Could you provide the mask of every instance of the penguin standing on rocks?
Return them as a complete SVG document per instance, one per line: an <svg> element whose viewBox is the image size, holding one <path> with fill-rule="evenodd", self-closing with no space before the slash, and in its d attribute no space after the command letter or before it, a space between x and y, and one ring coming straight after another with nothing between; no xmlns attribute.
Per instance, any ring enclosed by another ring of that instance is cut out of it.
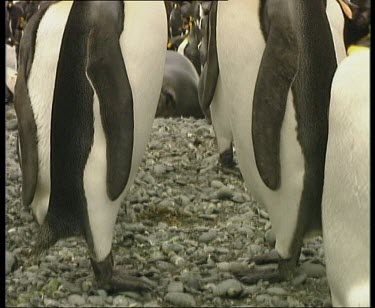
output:
<svg viewBox="0 0 375 308"><path fill-rule="evenodd" d="M370 37L367 30L364 38L359 39L356 44L350 45L348 51L348 56L338 67L333 78L329 114L329 127L322 206L323 237L327 277L331 292L332 306L337 307L370 307ZM359 24L362 18L361 13L367 17L367 29L370 24L370 1L349 2L344 0L340 0L343 10L354 24Z"/></svg>
<svg viewBox="0 0 375 308"><path fill-rule="evenodd" d="M41 226L33 252L38 255L61 239L74 236L84 236L89 248L90 259L99 288L115 291L128 290L146 290L150 287L141 279L129 276L113 267L112 242L114 227L120 204L132 183L145 150L160 94L164 68L167 38L167 25L165 7L162 1L143 2L139 1L60 1L40 10L31 18L21 43L20 64L15 92L15 107L19 123L20 159L23 179L22 188L23 203L31 207L36 219ZM139 45L139 37L149 37L147 50Z"/></svg>
<svg viewBox="0 0 375 308"><path fill-rule="evenodd" d="M228 120L227 125L232 133L241 172L247 188L254 198L267 209L276 239L276 256L269 254L254 259L259 263L272 260L278 263L275 269L262 269L256 268L239 274L243 282L252 283L260 279L264 279L274 281L288 279L292 276L296 267L304 238L321 232L321 205L328 126L328 111L332 78L337 66L336 54L334 40L327 15L327 1L273 0L258 1L232 0L217 2L216 55L210 50L213 43L210 36L207 63L218 63L212 67L218 72L218 76L211 76L214 83L207 78L204 86L213 90L201 103L205 109L210 108L212 120L223 119L225 112ZM247 35L238 30L243 29L251 29ZM219 99L213 98L217 91L221 91Z"/></svg>

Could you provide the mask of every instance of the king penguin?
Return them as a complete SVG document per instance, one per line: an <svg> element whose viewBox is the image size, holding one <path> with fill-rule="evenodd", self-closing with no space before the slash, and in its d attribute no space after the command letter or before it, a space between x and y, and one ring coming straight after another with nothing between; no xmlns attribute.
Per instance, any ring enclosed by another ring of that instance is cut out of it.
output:
<svg viewBox="0 0 375 308"><path fill-rule="evenodd" d="M348 48L349 55L338 67L333 79L331 93L331 100L329 112L329 129L326 158L324 187L322 205L323 238L327 277L330 288L332 304L335 307L370 307L370 140L370 36L367 36ZM355 25L358 11L366 12L367 16L371 15L369 2L364 11L362 5L366 5L366 1L358 2L358 6L351 2L342 0L342 6Z"/></svg>
<svg viewBox="0 0 375 308"><path fill-rule="evenodd" d="M23 181L22 186L23 203L32 208L35 218L41 226L33 251L37 255L50 247L60 239L75 236L83 236L88 244L90 259L99 288L117 291L122 290L149 289L148 285L139 278L128 276L113 266L112 243L114 228L120 204L132 184L146 147L161 90L166 52L167 32L166 12L163 1L61 1L42 8L31 18L21 43L20 66L15 92L15 107L19 123L20 157ZM139 37L149 37L147 50L139 44Z"/></svg>
<svg viewBox="0 0 375 308"><path fill-rule="evenodd" d="M221 127L228 147L232 133L241 172L250 194L267 209L275 236L278 266L276 270L264 271L257 269L239 275L243 282L252 282L260 279L277 280L290 278L296 267L304 238L321 232L321 204L328 125L328 112L331 84L338 60L337 48L343 48L343 43L334 44L334 40L343 38L332 34L331 27L327 14L327 1L273 0L251 1L237 0L217 2L217 19L215 33L216 44L209 39L207 63L219 73L206 79L204 86L212 91L203 95L202 106L207 111L209 107L214 126ZM239 29L250 29L246 36ZM270 256L260 256L259 260L265 261ZM211 50L216 45L216 55ZM213 69L207 69L207 74ZM339 10L337 2L335 8Z"/></svg>

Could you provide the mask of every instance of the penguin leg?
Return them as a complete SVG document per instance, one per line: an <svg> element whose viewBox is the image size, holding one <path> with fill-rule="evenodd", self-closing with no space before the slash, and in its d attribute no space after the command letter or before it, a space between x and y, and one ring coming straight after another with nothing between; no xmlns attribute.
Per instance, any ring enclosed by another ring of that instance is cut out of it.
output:
<svg viewBox="0 0 375 308"><path fill-rule="evenodd" d="M261 280L266 280L272 282L278 282L292 279L296 273L297 265L298 260L300 255L301 247L298 249L296 249L292 256L288 259L284 259L278 255L276 251L272 251L268 254L265 254L252 259L257 264L273 263L276 261L276 268L253 268L246 271L242 271L234 274L239 280L245 284L254 284Z"/></svg>
<svg viewBox="0 0 375 308"><path fill-rule="evenodd" d="M242 175L233 158L233 136L227 109L228 109L227 102L222 93L222 83L220 75L219 75L213 100L210 106L210 111L212 120L212 124L214 129L219 152L219 165L222 172L228 174L232 174L242 179Z"/></svg>
<svg viewBox="0 0 375 308"><path fill-rule="evenodd" d="M232 142L231 142L229 147L225 150L223 152L219 153L219 164L222 172L226 174L231 174L238 177L242 179L242 175L240 170L234 160L233 156L233 147Z"/></svg>
<svg viewBox="0 0 375 308"><path fill-rule="evenodd" d="M98 262L91 258L90 259L97 282L99 288L107 290L112 292L131 291L150 291L152 287L140 278L128 275L125 272L118 269L113 269L114 263L113 261L112 250L107 257L102 262Z"/></svg>

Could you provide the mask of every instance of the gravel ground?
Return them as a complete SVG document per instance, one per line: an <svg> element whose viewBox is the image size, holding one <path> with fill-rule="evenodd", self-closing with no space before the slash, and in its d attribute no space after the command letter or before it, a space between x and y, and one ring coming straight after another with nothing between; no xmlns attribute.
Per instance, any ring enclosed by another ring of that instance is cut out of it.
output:
<svg viewBox="0 0 375 308"><path fill-rule="evenodd" d="M154 307L183 306L248 306L267 307L271 306L290 307L305 306L326 307L331 305L325 271L322 241L320 237L307 241L302 250L299 273L292 281L277 283L261 282L251 285L243 285L233 274L249 267L248 261L252 256L270 251L274 244L274 237L267 213L246 191L242 181L235 176L221 173L217 166L218 154L212 127L204 121L186 118L172 119L156 119L148 147L134 184L120 210L116 226L113 249L116 266L122 267L140 274L154 286L152 292L141 294L130 292L111 294L96 288L85 242L80 238L63 239L36 260L28 257L38 227L29 209L22 206L20 193L21 187L21 174L16 153L17 122L13 106L6 106L6 256L6 306L53 307L90 306Z"/></svg>

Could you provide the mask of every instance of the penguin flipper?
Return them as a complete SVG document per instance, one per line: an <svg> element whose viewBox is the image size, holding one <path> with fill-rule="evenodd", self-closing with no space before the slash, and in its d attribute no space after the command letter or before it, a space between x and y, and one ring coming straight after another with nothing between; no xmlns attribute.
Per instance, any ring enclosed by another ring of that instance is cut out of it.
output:
<svg viewBox="0 0 375 308"><path fill-rule="evenodd" d="M36 30L39 25L41 19L46 10L45 9L35 13L36 16L29 21L28 26L24 33L20 46L19 63L18 74L15 86L14 101L14 105L18 121L18 129L21 154L20 164L22 172L22 197L24 205L31 205L35 194L37 184L38 168L37 130L36 124L30 98L28 92L27 82L33 60L35 49L35 40Z"/></svg>
<svg viewBox="0 0 375 308"><path fill-rule="evenodd" d="M202 88L202 92L199 96L200 100L199 100L201 108L206 117L210 114L209 109L211 103L214 96L219 73L219 67L217 50L216 39L216 33L217 11L217 2L213 1L211 5L209 16L209 32L208 45L207 60L205 65L201 74Z"/></svg>
<svg viewBox="0 0 375 308"><path fill-rule="evenodd" d="M134 127L133 101L132 92L120 46L119 40L122 30L122 19L121 26L113 23L113 18L108 17L101 19L101 24L94 27L90 33L88 43L88 54L87 73L96 91L99 101L101 118L106 139L107 149L107 192L108 196L112 201L118 198L127 184L130 172L132 159Z"/></svg>
<svg viewBox="0 0 375 308"><path fill-rule="evenodd" d="M263 181L270 189L275 190L280 186L281 177L280 173L280 132L285 112L287 99L289 90L297 72L298 60L298 48L295 30L292 23L293 13L289 5L290 1L279 0L266 2L265 8L267 16L270 21L266 41L266 46L263 55L258 74L254 92L252 116L252 134L255 158L258 170Z"/></svg>
<svg viewBox="0 0 375 308"><path fill-rule="evenodd" d="M22 196L24 205L29 205L33 200L37 184L38 164L37 137L37 130L33 112L29 95L28 94L26 79L23 74L19 74L16 82L14 99L14 103L18 120L18 130L20 143L21 155L20 164L22 172Z"/></svg>

